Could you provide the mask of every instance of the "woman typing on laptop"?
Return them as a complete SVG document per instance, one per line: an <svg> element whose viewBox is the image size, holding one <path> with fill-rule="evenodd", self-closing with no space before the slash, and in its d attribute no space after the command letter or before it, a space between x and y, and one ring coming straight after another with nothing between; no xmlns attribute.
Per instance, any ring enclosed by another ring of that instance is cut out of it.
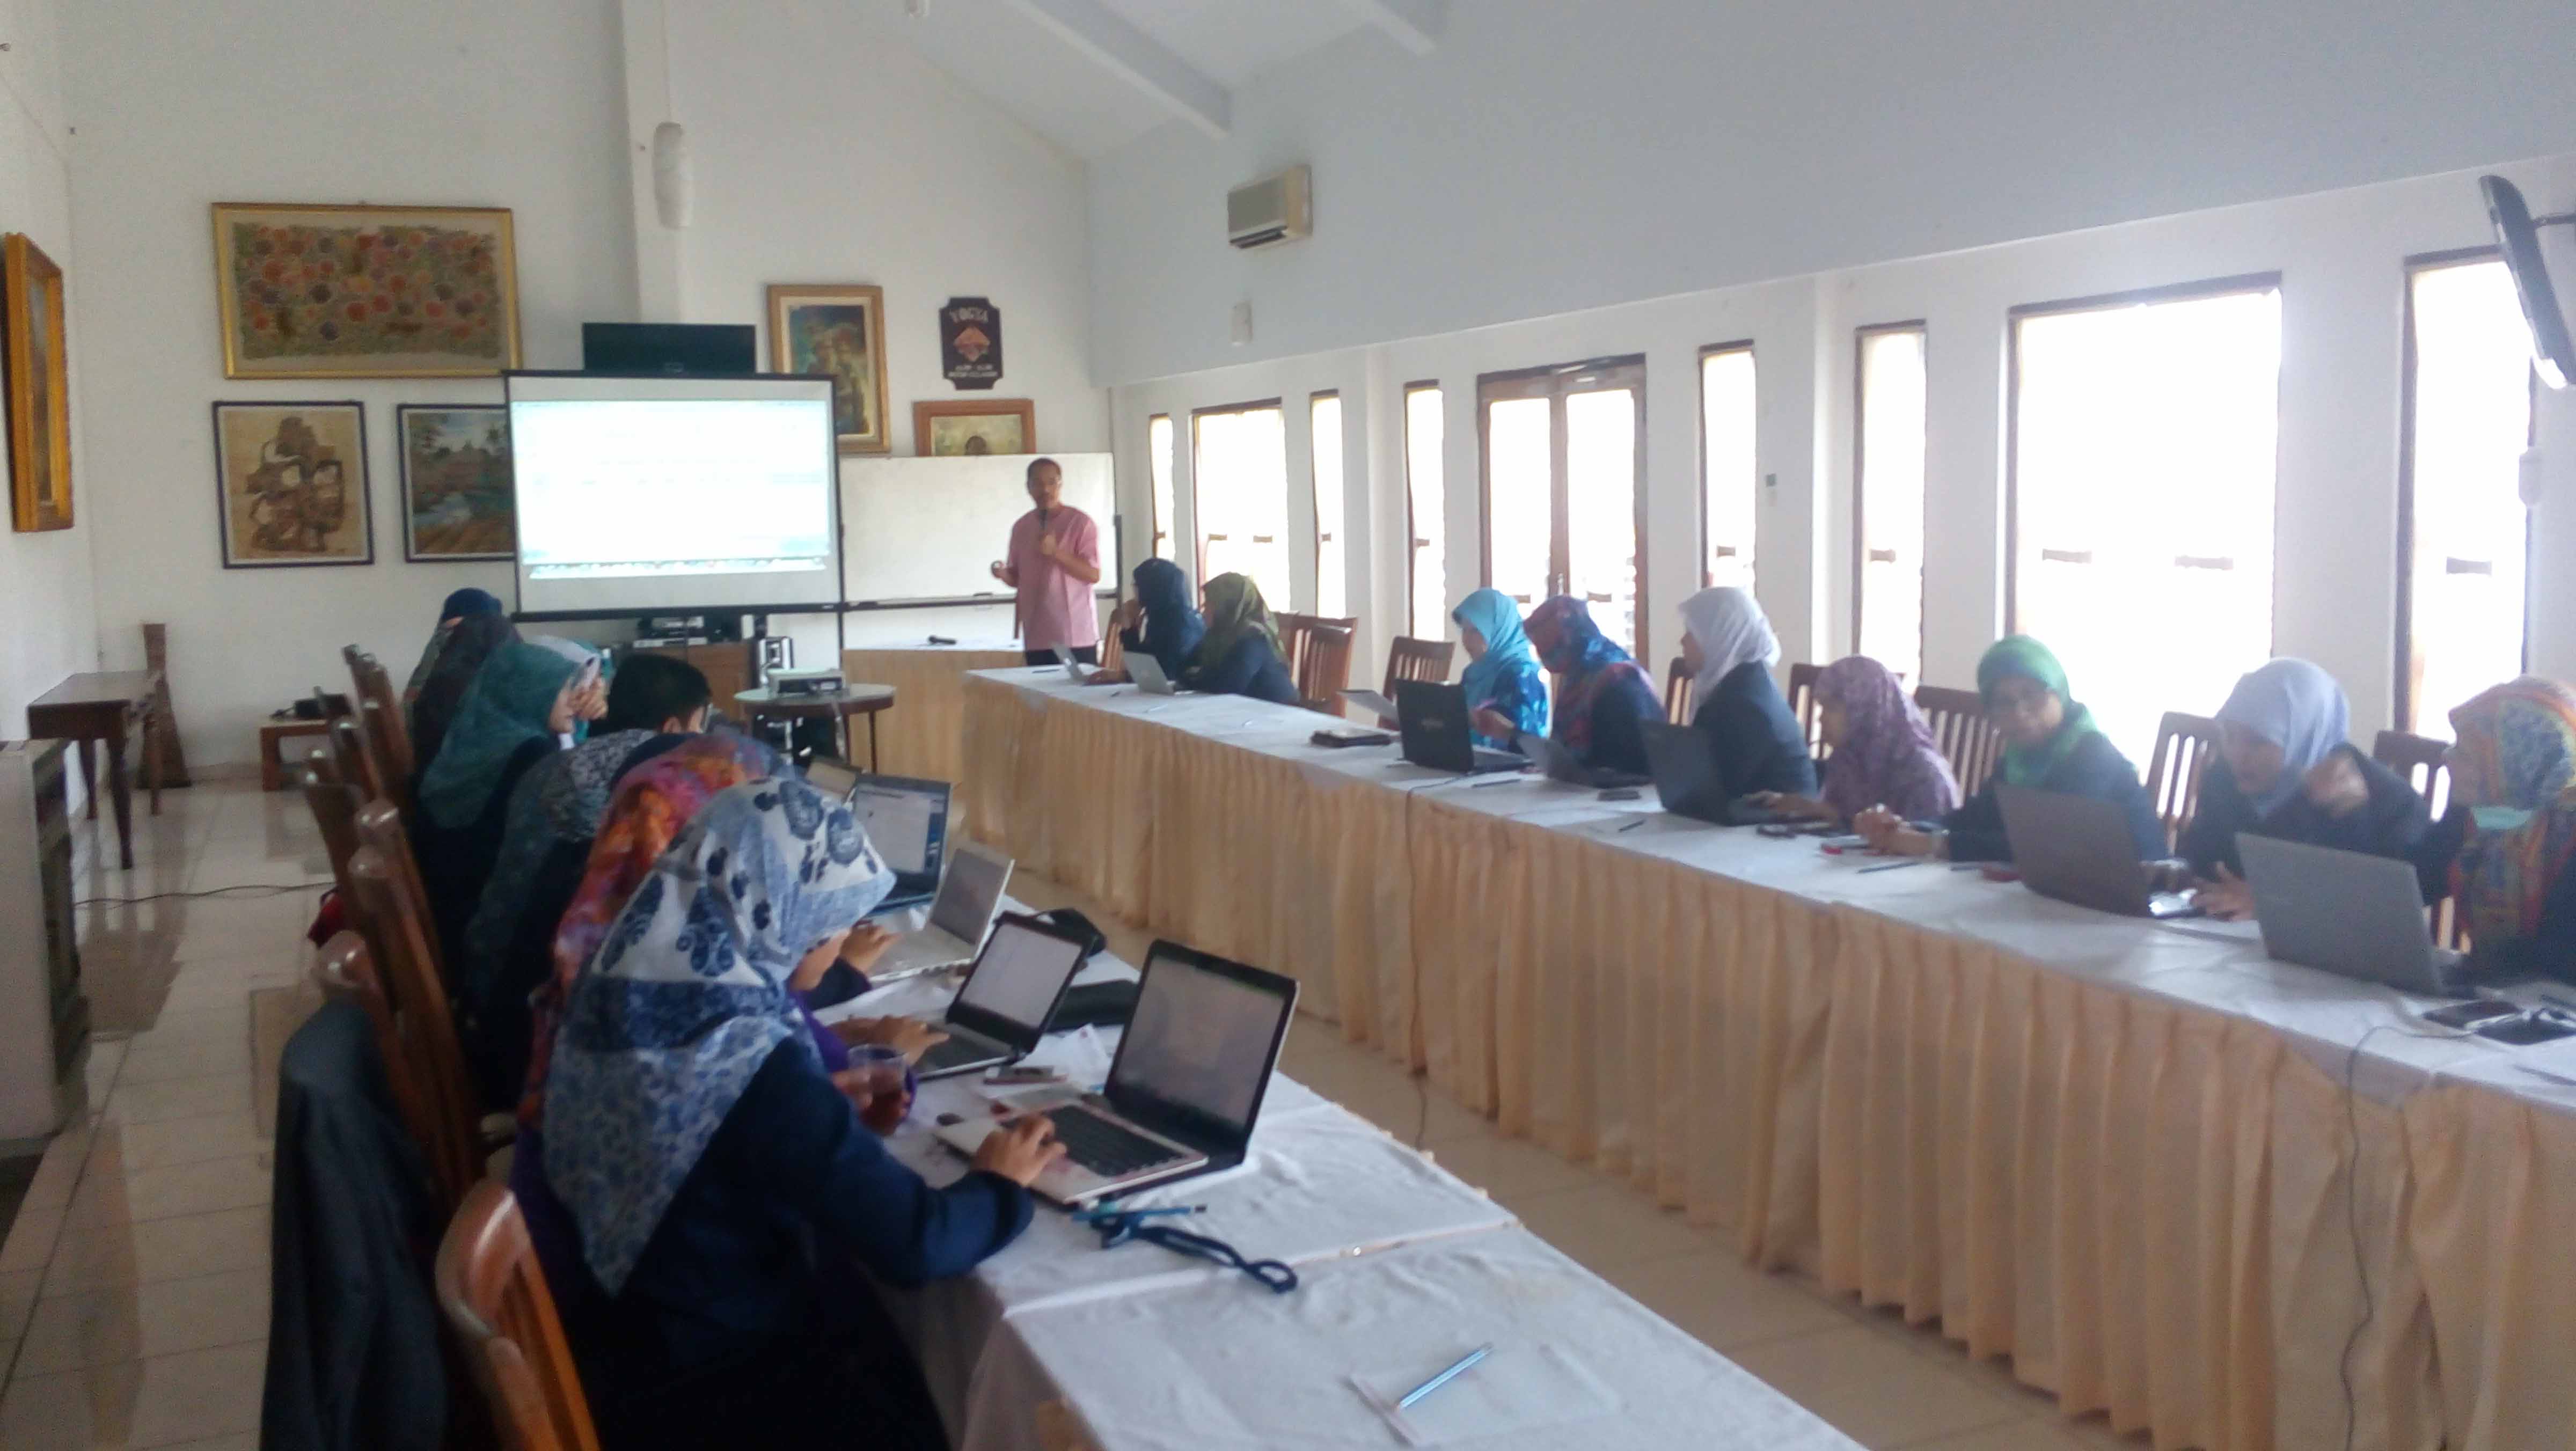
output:
<svg viewBox="0 0 2576 1451"><path fill-rule="evenodd" d="M1517 749L1513 740L1518 733L1542 734L1548 725L1547 686L1514 602L1499 591L1485 587L1468 594L1451 613L1469 660L1460 680L1461 690L1473 713L1471 734L1474 744L1502 750Z"/></svg>
<svg viewBox="0 0 2576 1451"><path fill-rule="evenodd" d="M1650 679L1629 653L1602 634L1582 601L1562 595L1547 599L1528 616L1523 630L1542 662L1561 682L1548 737L1571 753L1580 767L1641 776L1651 774L1644 743L1646 722L1662 720L1662 710ZM1491 738L1508 727L1516 735L1521 728L1491 709L1475 712L1474 730Z"/></svg>
<svg viewBox="0 0 2576 1451"><path fill-rule="evenodd" d="M1774 792L1756 796L1756 803L1784 813L1835 822L1848 822L1879 806L1909 822L1943 819L1960 804L1958 782L1927 721L1896 676L1881 663L1866 656L1847 656L1822 669L1814 686L1820 737L1832 754L1821 764L1822 789L1820 798Z"/></svg>
<svg viewBox="0 0 2576 1451"><path fill-rule="evenodd" d="M1292 706L1301 703L1282 653L1280 637L1256 583L1241 573L1226 573L1209 580L1204 589L1206 634L1188 660L1182 683L1189 689L1212 694L1232 694Z"/></svg>
<svg viewBox="0 0 2576 1451"><path fill-rule="evenodd" d="M1750 592L1729 586L1701 590L1680 606L1684 626L1683 663L1694 675L1697 707L1692 726L1708 738L1729 801L1761 792L1809 798L1817 792L1817 776L1804 733L1770 674L1782 651L1770 624Z"/></svg>

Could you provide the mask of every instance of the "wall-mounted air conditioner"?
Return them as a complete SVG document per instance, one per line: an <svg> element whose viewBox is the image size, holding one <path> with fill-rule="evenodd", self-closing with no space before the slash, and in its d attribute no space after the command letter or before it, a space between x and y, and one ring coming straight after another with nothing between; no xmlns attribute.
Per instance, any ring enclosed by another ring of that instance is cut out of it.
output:
<svg viewBox="0 0 2576 1451"><path fill-rule="evenodd" d="M1307 237L1311 231L1311 183L1309 166L1299 165L1267 178L1230 190L1227 200L1229 242L1238 249L1250 250Z"/></svg>

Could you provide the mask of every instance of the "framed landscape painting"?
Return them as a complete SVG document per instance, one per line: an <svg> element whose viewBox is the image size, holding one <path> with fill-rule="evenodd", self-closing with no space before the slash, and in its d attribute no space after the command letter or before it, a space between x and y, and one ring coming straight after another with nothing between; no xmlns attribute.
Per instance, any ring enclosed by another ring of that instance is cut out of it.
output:
<svg viewBox="0 0 2576 1451"><path fill-rule="evenodd" d="M5 337L6 419L14 526L19 532L67 529L73 524L70 461L63 273L26 234L10 233L0 245L0 288L5 295Z"/></svg>
<svg viewBox="0 0 2576 1451"><path fill-rule="evenodd" d="M827 374L834 378L835 431L841 453L882 453L890 451L884 359L882 289L876 286L773 284L767 288L771 368L780 373Z"/></svg>
<svg viewBox="0 0 2576 1451"><path fill-rule="evenodd" d="M363 407L357 400L293 402L217 402L213 405L222 559L225 568L360 565L373 563Z"/></svg>
<svg viewBox="0 0 2576 1451"><path fill-rule="evenodd" d="M491 376L519 365L520 353L511 213L507 209L218 203L212 210L225 375L237 379Z"/></svg>
<svg viewBox="0 0 2576 1451"><path fill-rule="evenodd" d="M515 513L506 407L491 405L402 405L397 409L406 560L418 562L512 559L515 552Z"/></svg>
<svg viewBox="0 0 2576 1451"><path fill-rule="evenodd" d="M916 455L924 457L943 457L1023 454L1036 452L1033 400L975 399L946 401L918 401L913 404Z"/></svg>

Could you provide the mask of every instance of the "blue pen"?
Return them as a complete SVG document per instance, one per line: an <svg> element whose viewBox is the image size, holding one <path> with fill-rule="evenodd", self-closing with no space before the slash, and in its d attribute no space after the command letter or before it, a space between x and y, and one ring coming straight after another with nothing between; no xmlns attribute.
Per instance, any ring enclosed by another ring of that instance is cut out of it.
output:
<svg viewBox="0 0 2576 1451"><path fill-rule="evenodd" d="M1113 1218L1141 1219L1150 1217L1187 1216L1206 1212L1206 1205L1191 1206L1144 1208L1135 1209L1097 1208L1076 1213L1072 1218L1081 1222L1093 1222Z"/></svg>
<svg viewBox="0 0 2576 1451"><path fill-rule="evenodd" d="M1397 1403L1397 1410L1408 1409L1486 1358L1495 1348L1489 1343L1474 1350L1407 1393Z"/></svg>
<svg viewBox="0 0 2576 1451"><path fill-rule="evenodd" d="M1921 865L1922 858L1911 858L1901 861L1884 863L1860 868L1858 874L1865 874L1888 871Z"/></svg>

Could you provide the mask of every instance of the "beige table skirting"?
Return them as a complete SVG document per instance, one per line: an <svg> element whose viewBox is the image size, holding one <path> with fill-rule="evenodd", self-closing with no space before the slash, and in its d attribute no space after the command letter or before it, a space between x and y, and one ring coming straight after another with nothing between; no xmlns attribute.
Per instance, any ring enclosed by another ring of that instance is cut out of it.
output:
<svg viewBox="0 0 2576 1451"><path fill-rule="evenodd" d="M2441 1084L2388 1105L2358 1094L2265 1023L2083 979L1984 943L1613 849L1603 841L1307 771L1294 762L1104 711L1045 704L1001 681L966 684L970 831L1160 934L1297 977L1305 1008L1415 1068L1510 1132L1627 1179L1697 1222L1726 1229L1754 1264L1795 1268L2013 1365L2017 1377L2160 1447L2341 1447L2350 1381L2355 1448L2576 1446L2576 1118L2476 1085Z"/></svg>
<svg viewBox="0 0 2576 1451"><path fill-rule="evenodd" d="M876 717L880 769L885 773L941 781L958 782L965 768L963 745L964 683L970 671L1020 665L1024 657L1017 649L991 650L956 648L879 648L844 650L841 660L849 681L893 686L898 705Z"/></svg>

